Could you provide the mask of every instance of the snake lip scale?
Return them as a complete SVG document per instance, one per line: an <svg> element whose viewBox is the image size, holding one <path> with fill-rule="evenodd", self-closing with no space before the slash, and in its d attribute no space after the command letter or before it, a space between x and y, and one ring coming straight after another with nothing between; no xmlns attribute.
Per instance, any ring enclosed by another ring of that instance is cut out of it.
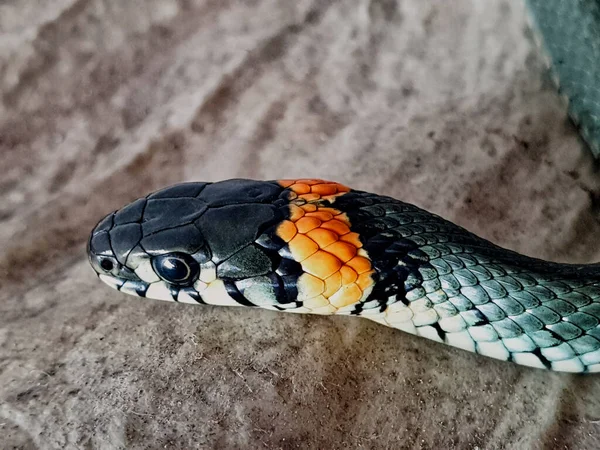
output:
<svg viewBox="0 0 600 450"><path fill-rule="evenodd" d="M600 372L600 268L596 265L562 264L531 258L500 247L436 215L397 199L352 189L341 184L318 179L264 181L233 179L213 183L195 182L172 185L133 202L103 218L92 231L87 248L90 264L103 282L125 294L183 303L255 307L300 313L355 315L439 342L491 357L527 366L569 372Z"/></svg>

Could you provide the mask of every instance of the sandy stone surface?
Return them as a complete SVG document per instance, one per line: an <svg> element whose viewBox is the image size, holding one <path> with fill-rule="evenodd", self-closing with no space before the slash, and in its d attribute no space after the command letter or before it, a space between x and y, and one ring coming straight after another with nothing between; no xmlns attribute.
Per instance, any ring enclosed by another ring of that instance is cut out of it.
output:
<svg viewBox="0 0 600 450"><path fill-rule="evenodd" d="M154 189L176 182L244 177L260 179L320 177L405 200L442 215L499 244L533 256L568 262L600 261L600 177L566 118L565 108L545 73L543 59L532 41L521 2L505 0L440 2L413 0L330 1L228 0L10 0L0 2L0 443L2 449L306 448L425 449L588 449L600 447L600 378L548 373L479 357L356 318L304 316L263 311L173 304L124 296L98 282L85 258L85 239L96 221L106 213Z"/></svg>

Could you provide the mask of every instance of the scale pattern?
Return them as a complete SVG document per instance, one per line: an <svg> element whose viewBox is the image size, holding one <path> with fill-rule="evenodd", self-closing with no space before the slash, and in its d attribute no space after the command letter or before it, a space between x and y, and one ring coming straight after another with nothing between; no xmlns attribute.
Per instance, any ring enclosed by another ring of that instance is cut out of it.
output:
<svg viewBox="0 0 600 450"><path fill-rule="evenodd" d="M570 117L580 129L581 134L588 144L596 157L600 157L600 64L600 45L600 3L596 0L528 0L527 2L534 27L540 33L543 46L550 60L550 67L560 91L568 101Z"/></svg>
<svg viewBox="0 0 600 450"><path fill-rule="evenodd" d="M281 180L280 184L289 189L290 210L289 219L280 223L276 234L287 244L281 251L283 256L290 252L292 258L301 265L303 272L296 281L298 295L297 300L302 303L303 311L318 314L326 314L339 313L352 310L354 305L365 299L372 290L374 283L372 266L358 233L351 231L351 224L347 215L343 212L322 202L334 201L337 197L351 191L347 187L337 183L329 183L322 180L308 179L310 180Z"/></svg>
<svg viewBox="0 0 600 450"><path fill-rule="evenodd" d="M360 236L377 272L375 288L365 302L357 306L354 313L402 330L481 354L530 366L561 371L583 372L600 370L600 283L597 266L564 265L529 258L496 246L441 218L411 205L389 198L354 191L336 200L336 206L346 212Z"/></svg>

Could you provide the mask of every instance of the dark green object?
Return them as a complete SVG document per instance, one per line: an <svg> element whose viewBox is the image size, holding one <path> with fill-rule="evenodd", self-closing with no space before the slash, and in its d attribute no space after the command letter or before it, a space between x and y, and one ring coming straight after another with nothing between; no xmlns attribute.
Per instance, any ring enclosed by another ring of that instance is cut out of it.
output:
<svg viewBox="0 0 600 450"><path fill-rule="evenodd" d="M569 115L579 129L581 135L588 145L596 159L600 157L600 2L596 0L526 0L534 27L541 37L543 47L550 59L551 70L559 88L559 92L567 98Z"/></svg>

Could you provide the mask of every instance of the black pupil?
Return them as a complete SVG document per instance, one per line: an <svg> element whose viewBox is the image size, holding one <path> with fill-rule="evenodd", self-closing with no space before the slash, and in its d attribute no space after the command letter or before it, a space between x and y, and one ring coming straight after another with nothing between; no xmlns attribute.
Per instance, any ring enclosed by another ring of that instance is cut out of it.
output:
<svg viewBox="0 0 600 450"><path fill-rule="evenodd" d="M176 281L182 281L188 278L190 274L190 270L186 263L176 258L172 257L164 259L162 264L163 274L166 278Z"/></svg>
<svg viewBox="0 0 600 450"><path fill-rule="evenodd" d="M108 259L102 259L100 263L101 268L106 271L112 271L114 267L113 262Z"/></svg>

